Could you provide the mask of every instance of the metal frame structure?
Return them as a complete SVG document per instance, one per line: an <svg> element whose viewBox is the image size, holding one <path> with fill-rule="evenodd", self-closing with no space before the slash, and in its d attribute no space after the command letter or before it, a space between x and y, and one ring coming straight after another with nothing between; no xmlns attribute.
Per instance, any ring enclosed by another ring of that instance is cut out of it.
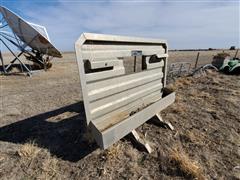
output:
<svg viewBox="0 0 240 180"><path fill-rule="evenodd" d="M1 31L1 29L2 29L8 26L8 25L4 20L5 23L0 22L2 24L4 24L0 27L0 39L1 43L5 46L14 57L14 58L10 63L7 67L5 67L4 60L2 54L2 52L0 57L3 69L4 74L7 74L11 66L17 61L19 62L21 66L22 72L24 72L23 68L24 69L25 69L28 75L31 75L31 70L20 60L20 56L24 55L22 54L27 54L31 57L34 57L30 50L27 49L28 45L19 39L14 32L11 33L7 31ZM16 47L16 48L21 51L17 54L15 53L7 43L7 42ZM45 65L44 61L43 61L39 58L35 58L35 59L37 62L42 64Z"/></svg>
<svg viewBox="0 0 240 180"><path fill-rule="evenodd" d="M96 141L101 148L105 149L126 135L130 133L139 141L139 136L136 135L135 129L144 123L152 117L156 115L162 123L163 121L159 112L174 102L175 98L175 93L165 93L167 70L167 63L168 51L166 41L153 39L121 36L108 35L87 33L83 33L75 44L76 53L78 65L86 116L86 124L91 130ZM122 59L127 57L139 57L142 61L142 71L130 74L126 74L126 70ZM146 142L143 146L150 152L148 144ZM171 123L165 123L172 129Z"/></svg>
<svg viewBox="0 0 240 180"><path fill-rule="evenodd" d="M191 67L191 63L187 62L180 62L176 63L171 63L169 68L168 75L171 78L179 77L184 75L188 75L190 71Z"/></svg>
<svg viewBox="0 0 240 180"><path fill-rule="evenodd" d="M6 74L8 73L11 66L17 61L20 63L21 68L22 72L26 71L28 75L31 75L32 73L31 67L27 67L27 65L23 63L20 58L23 54L26 59L35 63L43 69L47 69L51 64L48 62L54 57L61 57L61 53L51 44L45 27L35 24L27 22L17 15L12 12L8 9L4 7L0 6L0 13L2 14L2 18L0 22L0 40L2 45L6 47L9 52L14 56L9 65L5 66L3 57L0 51L0 57L3 69L3 73ZM11 47L13 46L20 51L17 54Z"/></svg>

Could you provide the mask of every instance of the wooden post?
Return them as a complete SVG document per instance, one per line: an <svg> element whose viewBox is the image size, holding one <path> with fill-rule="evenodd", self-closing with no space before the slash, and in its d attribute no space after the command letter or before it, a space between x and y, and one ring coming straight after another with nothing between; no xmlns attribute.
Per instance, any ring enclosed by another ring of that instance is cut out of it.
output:
<svg viewBox="0 0 240 180"><path fill-rule="evenodd" d="M196 60L194 69L198 68L197 67L199 58L200 52L198 52Z"/></svg>
<svg viewBox="0 0 240 180"><path fill-rule="evenodd" d="M238 58L237 57L238 51L240 49L237 49L235 54L234 59Z"/></svg>

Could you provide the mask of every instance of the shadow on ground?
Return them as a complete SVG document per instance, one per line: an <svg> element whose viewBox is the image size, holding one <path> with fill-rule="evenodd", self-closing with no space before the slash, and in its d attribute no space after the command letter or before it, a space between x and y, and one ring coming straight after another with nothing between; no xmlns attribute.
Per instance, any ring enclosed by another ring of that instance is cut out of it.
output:
<svg viewBox="0 0 240 180"><path fill-rule="evenodd" d="M12 64L8 70L7 69L7 72L5 68L9 65L2 66L4 65L0 65L0 74L9 75L7 76L16 75L14 76L20 75L20 76L25 74L22 73L30 73L20 64ZM38 66L35 64L36 65L30 64L23 64L32 72L38 71L42 71L46 70L42 67ZM13 69L15 69L15 72L13 72ZM52 66L48 67L51 68L51 67Z"/></svg>
<svg viewBox="0 0 240 180"><path fill-rule="evenodd" d="M51 111L31 117L9 125L0 128L0 141L5 141L15 143L20 143L22 144L26 142L33 141L39 146L48 149L52 155L56 156L61 159L70 161L75 162L81 159L92 152L97 149L97 145L93 143L89 143L85 137L84 139L84 134L86 131L85 124L85 120L84 107L82 102L80 102Z"/></svg>

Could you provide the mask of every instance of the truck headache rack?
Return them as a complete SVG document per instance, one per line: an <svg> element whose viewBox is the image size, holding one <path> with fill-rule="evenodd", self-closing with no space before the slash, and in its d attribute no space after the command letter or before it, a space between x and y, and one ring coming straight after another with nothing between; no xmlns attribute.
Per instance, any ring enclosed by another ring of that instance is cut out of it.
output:
<svg viewBox="0 0 240 180"><path fill-rule="evenodd" d="M87 33L83 33L75 44L78 65L86 117L87 126L91 129L93 135L96 141L101 148L105 149L140 126L152 117L156 115L161 119L159 112L175 101L175 93L165 93L167 70L167 63L168 51L166 41L162 40L121 36L97 34ZM127 58L134 58L134 73L126 74L126 68L123 61ZM141 71L136 72L136 59L141 59Z"/></svg>

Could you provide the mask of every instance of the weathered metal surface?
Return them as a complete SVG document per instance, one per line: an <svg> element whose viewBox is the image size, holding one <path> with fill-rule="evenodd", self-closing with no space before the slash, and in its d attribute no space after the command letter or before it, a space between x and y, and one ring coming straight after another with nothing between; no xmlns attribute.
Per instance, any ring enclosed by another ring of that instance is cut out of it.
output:
<svg viewBox="0 0 240 180"><path fill-rule="evenodd" d="M120 122L111 124L112 125L104 129L98 128L101 127L107 124L107 122L102 121L101 123L93 121L92 122L91 126L93 130L94 134L96 134L100 140L101 141L98 141L99 146L105 149L106 148L123 137L129 133L134 129L138 127L144 123L156 114L174 102L175 98L175 93L172 93L166 97L159 100L144 108L140 111L131 116L127 116L127 118L121 120Z"/></svg>
<svg viewBox="0 0 240 180"><path fill-rule="evenodd" d="M86 124L92 129L93 135L101 148L106 148L135 129L164 108L171 104L175 98L174 93L162 99L163 88L166 86L167 62L168 53L166 41L160 40L141 38L85 33L78 39L75 45L80 77L86 116ZM129 57L142 58L142 71L129 74L126 73L126 68L123 63L123 59Z"/></svg>

